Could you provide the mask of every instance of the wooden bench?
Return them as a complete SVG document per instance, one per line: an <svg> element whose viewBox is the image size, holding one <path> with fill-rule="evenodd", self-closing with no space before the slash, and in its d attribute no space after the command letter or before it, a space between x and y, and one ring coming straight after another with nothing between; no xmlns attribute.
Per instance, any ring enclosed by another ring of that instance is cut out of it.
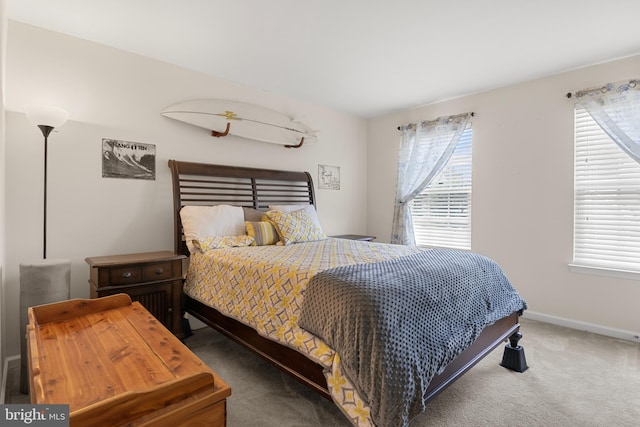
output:
<svg viewBox="0 0 640 427"><path fill-rule="evenodd" d="M31 402L35 404L69 404L71 427L98 426L226 426L226 399L231 393L231 388L198 358L139 303L133 302L125 293L102 298L89 300L79 299L29 308L27 332Z"/></svg>

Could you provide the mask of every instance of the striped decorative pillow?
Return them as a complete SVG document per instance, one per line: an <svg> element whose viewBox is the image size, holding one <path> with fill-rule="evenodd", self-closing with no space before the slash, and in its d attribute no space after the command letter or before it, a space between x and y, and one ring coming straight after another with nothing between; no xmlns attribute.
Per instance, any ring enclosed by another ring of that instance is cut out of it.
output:
<svg viewBox="0 0 640 427"><path fill-rule="evenodd" d="M279 240L278 235L274 227L270 222L264 221L255 222L245 221L246 226L247 234L253 238L252 246L256 246L271 245L276 244Z"/></svg>

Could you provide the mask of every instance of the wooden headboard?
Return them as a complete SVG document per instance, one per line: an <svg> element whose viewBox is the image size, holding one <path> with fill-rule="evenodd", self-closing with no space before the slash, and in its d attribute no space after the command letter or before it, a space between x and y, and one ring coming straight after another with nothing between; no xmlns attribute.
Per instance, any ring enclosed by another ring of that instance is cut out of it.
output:
<svg viewBox="0 0 640 427"><path fill-rule="evenodd" d="M174 249L176 253L189 255L184 239L180 217L181 207L188 205L213 205L226 204L263 210L267 210L269 205L278 204L316 204L312 178L308 172L288 171L219 165L169 160L168 165L171 170L173 189L174 227Z"/></svg>

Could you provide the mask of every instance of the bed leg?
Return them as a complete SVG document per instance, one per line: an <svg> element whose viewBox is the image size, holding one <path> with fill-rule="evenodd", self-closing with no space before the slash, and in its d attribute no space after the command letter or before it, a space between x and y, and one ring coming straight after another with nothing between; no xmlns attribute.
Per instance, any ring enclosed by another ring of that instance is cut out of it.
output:
<svg viewBox="0 0 640 427"><path fill-rule="evenodd" d="M184 338L192 336L193 334L192 330L190 326L189 318L183 315L182 320L182 326L183 334Z"/></svg>
<svg viewBox="0 0 640 427"><path fill-rule="evenodd" d="M519 340L522 338L522 334L518 331L509 337L509 343L505 347L501 366L505 367L505 368L519 372L523 372L528 368L524 352L524 348L518 345Z"/></svg>

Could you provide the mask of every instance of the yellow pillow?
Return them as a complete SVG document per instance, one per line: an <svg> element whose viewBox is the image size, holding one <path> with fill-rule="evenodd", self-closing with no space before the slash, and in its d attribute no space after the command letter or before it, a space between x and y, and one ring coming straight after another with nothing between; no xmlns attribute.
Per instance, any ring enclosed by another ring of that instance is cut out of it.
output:
<svg viewBox="0 0 640 427"><path fill-rule="evenodd" d="M265 215L272 224L274 224L280 239L286 245L303 242L322 240L327 238L323 231L319 228L308 213L303 209L299 209L291 212L271 211L266 212Z"/></svg>
<svg viewBox="0 0 640 427"><path fill-rule="evenodd" d="M273 224L267 221L251 222L245 221L247 234L253 238L252 246L273 245L279 241L279 237Z"/></svg>
<svg viewBox="0 0 640 427"><path fill-rule="evenodd" d="M251 245L253 242L253 237L246 235L238 235L236 236L214 236L201 239L194 239L192 242L194 247L203 253L209 250L222 248L237 247L242 247Z"/></svg>

